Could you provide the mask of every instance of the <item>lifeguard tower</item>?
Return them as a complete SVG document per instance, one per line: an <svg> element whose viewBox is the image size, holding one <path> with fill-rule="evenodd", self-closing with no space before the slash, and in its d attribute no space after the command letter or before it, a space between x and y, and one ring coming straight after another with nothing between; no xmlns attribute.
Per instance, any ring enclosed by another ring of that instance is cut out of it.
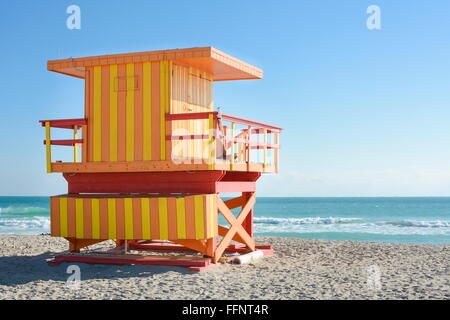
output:
<svg viewBox="0 0 450 320"><path fill-rule="evenodd" d="M46 132L45 140L47 172L62 173L68 184L68 193L51 197L51 236L67 238L71 254L56 256L54 262L71 261L100 263L165 264L186 265L197 270L216 264L226 251L249 252L259 249L271 252L270 246L255 246L253 234L253 210L255 202L256 182L262 173L278 173L278 164L280 127L225 114L214 110L213 81L260 79L264 76L261 70L211 47L201 47L48 61L48 70L80 78L85 80L84 118L40 121ZM80 249L111 238L126 253L127 248L190 249L202 253L198 259L185 259L179 256L167 258L129 255L81 255ZM72 146L73 160L65 162L53 159L51 146ZM72 139L56 140L51 138L51 128L70 129L73 133ZM219 195L231 192L241 195L225 201ZM230 226L219 226L218 213L222 214ZM241 208L237 215L231 211L236 208Z"/></svg>

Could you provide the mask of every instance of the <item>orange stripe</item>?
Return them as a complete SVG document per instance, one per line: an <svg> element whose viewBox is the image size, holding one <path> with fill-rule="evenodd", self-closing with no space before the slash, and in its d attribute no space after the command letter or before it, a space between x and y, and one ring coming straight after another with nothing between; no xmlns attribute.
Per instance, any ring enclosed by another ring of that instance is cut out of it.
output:
<svg viewBox="0 0 450 320"><path fill-rule="evenodd" d="M180 74L181 68L177 65L173 65L174 71L174 75L172 78L172 89L171 93L172 111L169 113L181 113L181 107L182 103L181 99L180 82L181 79ZM177 134L183 134L179 132L180 126L180 121L175 121L167 124L172 126L172 130ZM178 141L173 143L173 149L177 148L179 150L182 145L182 141ZM181 151L177 151L175 155L178 157L182 156Z"/></svg>
<svg viewBox="0 0 450 320"><path fill-rule="evenodd" d="M189 111L188 96L189 88L188 69L184 67L183 67L182 71L183 83L183 95L184 107L183 112L188 113ZM187 158L190 156L190 151L191 141L189 140L183 140L183 156ZM183 128L188 132L189 132L190 120L183 120Z"/></svg>
<svg viewBox="0 0 450 320"><path fill-rule="evenodd" d="M67 201L68 203L68 237L72 237L75 238L76 236L76 224L75 205L75 199L70 197L69 196Z"/></svg>
<svg viewBox="0 0 450 320"><path fill-rule="evenodd" d="M158 239L160 234L159 219L159 213L158 215L159 210L158 199L156 198L150 198L150 209L151 229L151 235L152 239Z"/></svg>
<svg viewBox="0 0 450 320"><path fill-rule="evenodd" d="M116 201L116 224L117 234L116 232L117 239L125 239L125 223L124 214L125 216L124 209L124 199L122 198L117 198Z"/></svg>
<svg viewBox="0 0 450 320"><path fill-rule="evenodd" d="M87 72L86 78L88 82L89 92L89 98L88 115L87 120L88 118L88 138L89 144L88 157L88 161L93 161L94 140L93 131L93 122L94 124L93 117L93 116L94 95L93 94L94 90L93 85L94 87L93 80L93 68L91 67L90 66L86 72Z"/></svg>
<svg viewBox="0 0 450 320"><path fill-rule="evenodd" d="M205 96L204 97L203 90L204 85L203 74L199 70L198 74L199 78L199 82L198 84L199 86L198 91L200 95L199 103L200 107L199 108L199 112L205 112L204 108L203 108ZM204 151L205 143L206 140L199 140L199 150L198 157L202 158L203 156ZM205 121L200 119L199 124L199 134L205 134L204 131L204 127ZM204 233L206 237L207 237L207 233Z"/></svg>
<svg viewBox="0 0 450 320"><path fill-rule="evenodd" d="M126 86L124 87L126 84L126 65L118 65L118 79L116 82L116 90L118 90L118 161L126 161Z"/></svg>
<svg viewBox="0 0 450 320"><path fill-rule="evenodd" d="M151 70L152 76L152 111L152 124L151 128L152 136L152 160L160 160L160 148L161 150L160 141L160 66L159 62L153 62Z"/></svg>
<svg viewBox="0 0 450 320"><path fill-rule="evenodd" d="M83 201L83 212L84 232L84 238L89 239L93 238L92 237L92 208L91 204L92 202L91 198L84 198Z"/></svg>
<svg viewBox="0 0 450 320"><path fill-rule="evenodd" d="M105 65L107 66L102 66L101 85L102 89L101 98L101 108L102 122L101 126L102 132L102 139L101 137L102 145L102 151L101 153L102 157L102 161L109 161L109 148L110 144L109 139L109 118L110 94L109 89L110 91L109 85L110 87L109 80L109 69L110 71L109 65Z"/></svg>
<svg viewBox="0 0 450 320"><path fill-rule="evenodd" d="M195 207L194 198L193 196L189 196L187 197L186 198L186 233L187 239L196 239L195 222Z"/></svg>
<svg viewBox="0 0 450 320"><path fill-rule="evenodd" d="M173 65L176 70L172 79L173 84L172 87L171 96L176 100L172 100L172 107L174 111L171 113L181 113L183 102L182 103L181 88L182 83L181 72L181 67L178 65ZM182 146L183 142L182 141L173 142L172 149L179 148L175 156L182 157L183 155ZM179 132L182 127L181 122L179 121L177 122L172 122L172 128L175 132ZM177 103L176 106L173 104ZM179 134L181 133L176 133Z"/></svg>
<svg viewBox="0 0 450 320"><path fill-rule="evenodd" d="M169 228L168 233L169 239L174 239L174 240L178 238L177 229L177 223L176 202L176 198L174 197L168 197L168 226Z"/></svg>
<svg viewBox="0 0 450 320"><path fill-rule="evenodd" d="M100 214L100 238L103 239L108 239L108 214L107 199L104 199L104 198L99 200Z"/></svg>
<svg viewBox="0 0 450 320"><path fill-rule="evenodd" d="M51 211L50 209L51 215L51 235L54 236L60 236L60 199L57 197L51 197L50 199Z"/></svg>
<svg viewBox="0 0 450 320"><path fill-rule="evenodd" d="M134 92L135 95L134 100L134 111L135 119L134 123L135 129L135 135L134 139L135 145L135 160L140 161L138 160L143 160L143 123L142 119L143 115L143 103L142 105L143 96L142 81L143 67L142 63L136 63L134 72L135 78L137 82L137 88Z"/></svg>
<svg viewBox="0 0 450 320"><path fill-rule="evenodd" d="M134 239L141 239L142 237L142 215L141 202L141 198L133 198L133 204L132 202L133 210L133 235Z"/></svg>
<svg viewBox="0 0 450 320"><path fill-rule="evenodd" d="M212 200L213 202L213 213L214 227L213 234L216 235L218 234L218 215L217 202L215 198L215 197L219 195L214 195Z"/></svg>

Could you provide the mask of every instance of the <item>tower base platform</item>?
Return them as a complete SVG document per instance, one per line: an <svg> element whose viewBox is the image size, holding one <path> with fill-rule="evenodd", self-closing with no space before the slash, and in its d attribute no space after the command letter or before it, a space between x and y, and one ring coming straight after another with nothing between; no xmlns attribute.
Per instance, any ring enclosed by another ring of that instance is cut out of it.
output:
<svg viewBox="0 0 450 320"><path fill-rule="evenodd" d="M151 265L178 266L187 267L189 271L203 271L217 267L225 263L231 263L240 255L252 252L252 250L244 245L238 244L229 245L221 259L215 263L211 257L203 256L184 246L168 241L153 241L128 241L115 248L104 251L96 250L85 253L77 253L77 252L58 255L47 263L51 266L55 266L65 262L72 262L98 264L137 265ZM261 250L264 256L268 256L274 253L272 246L255 246L255 250ZM160 253L165 252L165 254Z"/></svg>

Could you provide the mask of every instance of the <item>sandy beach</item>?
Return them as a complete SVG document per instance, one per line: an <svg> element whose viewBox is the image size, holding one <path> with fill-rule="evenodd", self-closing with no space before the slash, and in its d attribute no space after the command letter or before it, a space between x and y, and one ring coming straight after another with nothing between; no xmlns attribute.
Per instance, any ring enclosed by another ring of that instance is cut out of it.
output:
<svg viewBox="0 0 450 320"><path fill-rule="evenodd" d="M81 270L81 281L79 290L70 289L66 284L68 263L51 267L44 262L67 249L66 240L43 235L30 236L18 235L0 235L0 299L450 299L450 245L424 245L315 240L275 237L257 237L257 243L272 245L276 251L274 255L250 265L223 265L218 268L198 273L189 271L182 267L103 265L78 264Z"/></svg>

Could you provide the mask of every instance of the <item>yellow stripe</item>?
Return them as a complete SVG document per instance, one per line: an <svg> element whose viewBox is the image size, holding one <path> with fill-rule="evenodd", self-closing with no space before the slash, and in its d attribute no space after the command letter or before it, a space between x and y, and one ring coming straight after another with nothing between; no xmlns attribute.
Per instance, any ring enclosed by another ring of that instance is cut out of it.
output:
<svg viewBox="0 0 450 320"><path fill-rule="evenodd" d="M68 203L67 198L60 198L60 236L63 237L67 237L68 235Z"/></svg>
<svg viewBox="0 0 450 320"><path fill-rule="evenodd" d="M151 129L151 113L152 108L151 103L152 98L151 95L151 62L144 62L143 65L143 127L143 160L152 160Z"/></svg>
<svg viewBox="0 0 450 320"><path fill-rule="evenodd" d="M74 144L74 162L78 162L78 144ZM73 131L73 139L76 140L78 139L78 135L77 126L74 126Z"/></svg>
<svg viewBox="0 0 450 320"><path fill-rule="evenodd" d="M171 87L170 83L171 84L172 67L172 61L168 61L167 63L166 82L166 113L169 113L171 110Z"/></svg>
<svg viewBox="0 0 450 320"><path fill-rule="evenodd" d="M200 72L197 68L196 71L196 75L197 79L196 84L196 101L195 112L201 112L201 107L200 86ZM199 158L202 156L201 151L201 145L203 141L201 140L195 140L196 144L196 151L195 158ZM194 128L194 134L198 134L199 133L199 129L202 120L195 120L194 123L195 123Z"/></svg>
<svg viewBox="0 0 450 320"><path fill-rule="evenodd" d="M209 111L213 111L214 109L214 101L213 92L214 94L213 87L213 78L211 75L209 80L210 80L209 84L210 92L209 109Z"/></svg>
<svg viewBox="0 0 450 320"><path fill-rule="evenodd" d="M177 98L178 102L177 113L181 113L186 112L183 108L184 101L186 101L184 96L183 95L185 91L183 91L184 81L183 74L183 68L180 66L178 66L178 74L177 72L178 82L177 86L178 92L178 96ZM176 144L178 148L177 148L179 151L177 156L181 158L183 158L185 153L184 149L185 147L185 142L183 141L177 141ZM171 123L177 123L176 128L178 131L177 135L181 133L178 132L183 131L184 132L185 125L185 121L176 121ZM179 130L182 129L184 130Z"/></svg>
<svg viewBox="0 0 450 320"><path fill-rule="evenodd" d="M134 73L134 64L127 64L126 67L127 90L126 99L126 161L134 161L134 89L135 85L134 80L135 82Z"/></svg>
<svg viewBox="0 0 450 320"><path fill-rule="evenodd" d="M209 117L209 146L210 154L208 160L208 168L209 170L213 170L214 169L215 157L215 153L214 132L214 118L213 114L210 114Z"/></svg>
<svg viewBox="0 0 450 320"><path fill-rule="evenodd" d="M193 109L193 86L192 71L192 67L188 67L188 95L189 107ZM193 159L195 155L194 154L195 150L194 148L195 140L191 139L190 141L189 158ZM194 131L194 120L188 120L189 122L189 133L190 135L194 134L193 129Z"/></svg>
<svg viewBox="0 0 450 320"><path fill-rule="evenodd" d="M200 95L200 89L201 77L201 73L199 69L196 69L197 83L197 102L196 100L197 108L197 112L200 112L201 110L201 105L202 97Z"/></svg>
<svg viewBox="0 0 450 320"><path fill-rule="evenodd" d="M204 239L204 210L203 203L204 197L200 195L196 196L194 196L195 210L195 221L196 239Z"/></svg>
<svg viewBox="0 0 450 320"><path fill-rule="evenodd" d="M177 233L178 239L186 239L186 229L185 208L185 199L183 198L177 198L176 201L177 221Z"/></svg>
<svg viewBox="0 0 450 320"><path fill-rule="evenodd" d="M48 122L45 122L46 134L46 161L47 173L51 173L51 145L50 126L50 122L46 121Z"/></svg>
<svg viewBox="0 0 450 320"><path fill-rule="evenodd" d="M93 159L95 161L101 161L101 80L102 82L101 75L101 66L94 66L94 90L93 94L94 98L93 115L94 119L93 120L94 129L93 132L94 136L93 141L94 142Z"/></svg>
<svg viewBox="0 0 450 320"><path fill-rule="evenodd" d="M151 239L151 226L150 215L149 198L141 198L142 226L142 238L143 240L147 240Z"/></svg>
<svg viewBox="0 0 450 320"><path fill-rule="evenodd" d="M110 77L109 81L110 87L109 89L110 93L110 161L117 161L118 156L117 149L117 128L118 124L117 119L117 91L115 86L117 79L117 65L110 65Z"/></svg>
<svg viewBox="0 0 450 320"><path fill-rule="evenodd" d="M125 220L124 218L125 226L125 239L133 239L133 212L132 199L130 198L125 198L124 201L124 210Z"/></svg>
<svg viewBox="0 0 450 320"><path fill-rule="evenodd" d="M84 237L84 226L83 207L83 200L84 199L79 198L75 199L76 219L76 238L81 239Z"/></svg>
<svg viewBox="0 0 450 320"><path fill-rule="evenodd" d="M166 93L166 71L167 61L160 61L160 142L161 146L160 151L160 156L161 160L165 160L166 152L166 137L165 122L166 102L166 98L167 100Z"/></svg>
<svg viewBox="0 0 450 320"><path fill-rule="evenodd" d="M95 239L99 239L100 237L100 210L99 199L92 199L91 203L92 213L92 238Z"/></svg>
<svg viewBox="0 0 450 320"><path fill-rule="evenodd" d="M168 240L168 217L167 202L167 198L158 198L159 210L159 219L160 235L160 239L163 240Z"/></svg>
<svg viewBox="0 0 450 320"><path fill-rule="evenodd" d="M108 237L111 239L116 239L116 199L108 199Z"/></svg>
<svg viewBox="0 0 450 320"><path fill-rule="evenodd" d="M214 210L214 206L215 194L213 195L209 195L209 208L210 226L209 235L210 237L214 237L215 235L215 216L216 212Z"/></svg>
<svg viewBox="0 0 450 320"><path fill-rule="evenodd" d="M235 142L231 142L231 158L230 160L231 164L230 165L232 171L234 167L235 149ZM231 125L231 137L234 138L235 136L235 122L232 122Z"/></svg>

